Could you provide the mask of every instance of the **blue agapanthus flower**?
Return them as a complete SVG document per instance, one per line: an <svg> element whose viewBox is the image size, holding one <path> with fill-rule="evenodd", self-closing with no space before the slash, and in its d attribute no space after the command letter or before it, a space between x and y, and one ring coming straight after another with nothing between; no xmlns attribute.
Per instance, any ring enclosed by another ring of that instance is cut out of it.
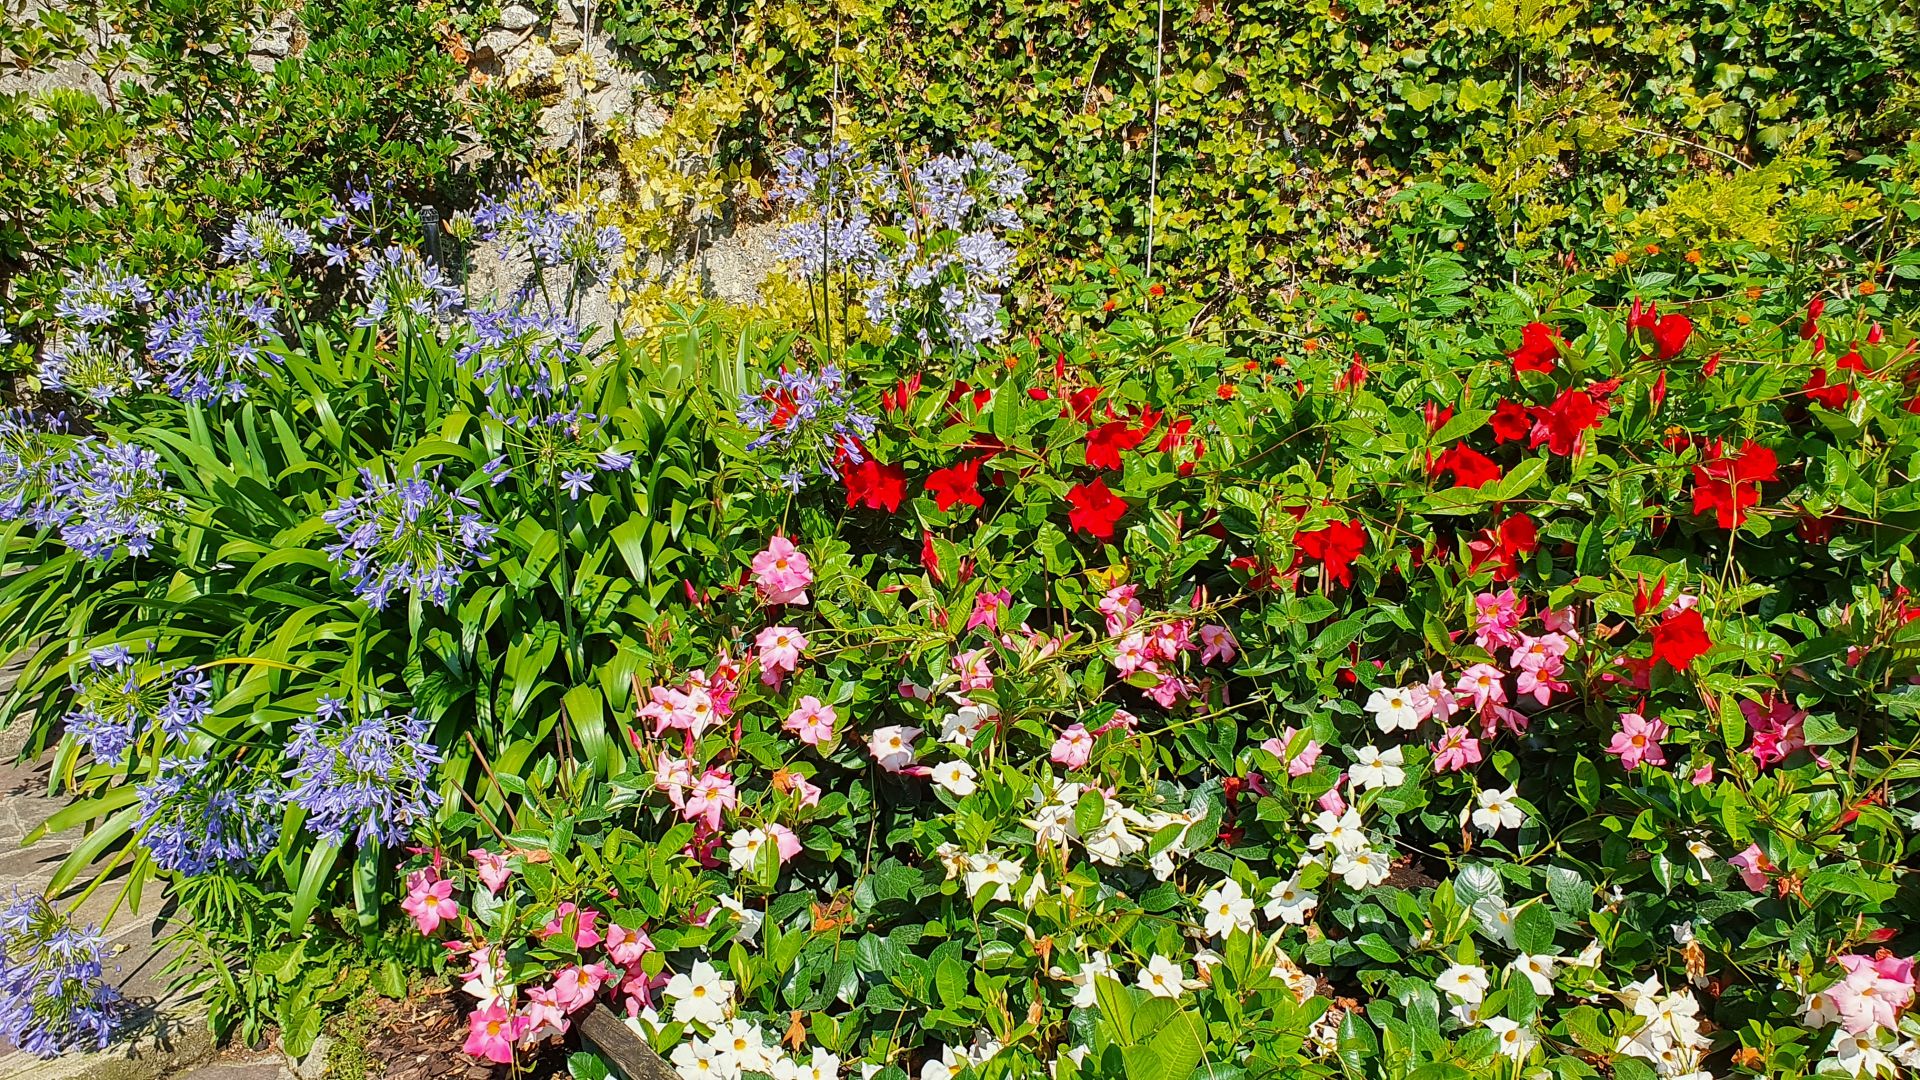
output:
<svg viewBox="0 0 1920 1080"><path fill-rule="evenodd" d="M161 868L191 876L222 868L246 868L275 846L278 838L283 794L275 777L245 764L226 767L204 756L164 759L157 777L139 787L141 841Z"/></svg>
<svg viewBox="0 0 1920 1080"><path fill-rule="evenodd" d="M422 318L446 318L458 311L464 302L460 289L436 266L411 249L391 245L371 254L357 271L358 279L367 296L366 310L355 320L358 326L374 326L403 311Z"/></svg>
<svg viewBox="0 0 1920 1080"><path fill-rule="evenodd" d="M63 415L37 414L21 408L0 409L0 522L24 521L36 527L47 527L58 523L63 514L52 492L53 483L60 468L70 455L72 440L65 435L66 421Z"/></svg>
<svg viewBox="0 0 1920 1080"><path fill-rule="evenodd" d="M0 911L0 1038L38 1057L49 1058L80 1047L106 1048L127 1013L120 992L105 980L105 942L98 928L76 924L41 897L16 891Z"/></svg>
<svg viewBox="0 0 1920 1080"><path fill-rule="evenodd" d="M68 731L101 763L116 767L124 760L127 750L144 732L158 728L167 739L182 740L212 712L212 683L202 671L186 667L142 676L134 654L122 644L91 649L81 675L73 685L74 702L63 720Z"/></svg>
<svg viewBox="0 0 1920 1080"><path fill-rule="evenodd" d="M285 774L290 785L286 799L308 811L307 827L323 840L339 842L351 833L361 845L388 846L405 840L412 826L427 819L441 799L431 788L433 768L444 759L429 739L430 725L412 713L385 713L355 717L345 701L323 695L314 716L297 723L286 753L296 762Z"/></svg>
<svg viewBox="0 0 1920 1080"><path fill-rule="evenodd" d="M149 380L134 354L109 335L79 332L48 351L41 361L38 373L46 390L66 393L96 405L105 405L113 401L128 398L146 386Z"/></svg>
<svg viewBox="0 0 1920 1080"><path fill-rule="evenodd" d="M467 314L472 340L455 349L455 361L472 374L487 395L503 394L511 399L550 398L565 390L569 374L578 368L586 347L575 321L559 313L540 311L527 304L515 302L498 308L469 310Z"/></svg>
<svg viewBox="0 0 1920 1080"><path fill-rule="evenodd" d="M248 263L263 271L269 269L273 259L307 255L314 250L314 231L290 221L278 207L265 210L247 214L236 220L222 239L219 254L222 261L230 263Z"/></svg>
<svg viewBox="0 0 1920 1080"><path fill-rule="evenodd" d="M1010 156L981 141L958 154L931 157L897 177L842 142L827 150L791 150L779 164L773 188L774 199L786 208L787 220L775 238L775 248L802 280L815 281L828 274L848 282L858 291L867 320L901 335L911 335L927 349L940 345L972 353L1004 334L999 310L1014 269L1015 249L1004 236L1022 225L1017 206L1030 177Z"/></svg>
<svg viewBox="0 0 1920 1080"><path fill-rule="evenodd" d="M98 327L112 322L123 312L149 304L154 299L151 289L142 277L125 271L120 264L101 261L89 270L70 270L54 310L61 319L81 327Z"/></svg>
<svg viewBox="0 0 1920 1080"><path fill-rule="evenodd" d="M148 351L164 370L162 379L168 393L183 401L198 403L220 398L235 402L248 396L247 376L257 368L272 339L275 311L265 300L205 285L167 292L162 312L154 318L147 335Z"/></svg>
<svg viewBox="0 0 1920 1080"><path fill-rule="evenodd" d="M417 467L411 476L394 482L365 469L361 470L361 492L344 497L339 505L322 515L339 532L340 542L325 548L330 558L343 569L356 594L377 610L384 608L396 592L417 593L446 608L467 569L486 560L497 529L479 514L477 501L441 485L439 469L423 475Z"/></svg>
<svg viewBox="0 0 1920 1080"><path fill-rule="evenodd" d="M878 423L875 418L854 408L843 373L833 365L823 366L817 373L804 370L783 371L777 378L764 379L760 391L741 395L737 410L738 419L750 430L758 433L748 449L772 449L792 463L810 466L824 475L836 476L839 466L863 462L862 442L872 436ZM792 486L794 469L788 469L785 482Z"/></svg>
<svg viewBox="0 0 1920 1080"><path fill-rule="evenodd" d="M608 284L626 247L624 236L616 226L598 225L588 211L564 209L540 187L528 184L510 192L504 200L484 196L472 216L482 238L524 250L541 270L565 273L561 285L567 288Z"/></svg>
<svg viewBox="0 0 1920 1080"><path fill-rule="evenodd" d="M180 512L184 500L168 489L155 452L134 444L85 438L75 443L50 476L49 495L52 505L48 515L60 525L62 541L93 561L107 560L120 552L139 557L149 553L166 516Z"/></svg>

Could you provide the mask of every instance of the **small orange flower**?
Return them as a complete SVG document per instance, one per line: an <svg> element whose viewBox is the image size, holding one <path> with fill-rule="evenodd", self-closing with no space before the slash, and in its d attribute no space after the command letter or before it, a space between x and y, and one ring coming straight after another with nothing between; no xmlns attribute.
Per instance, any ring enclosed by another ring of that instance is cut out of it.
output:
<svg viewBox="0 0 1920 1080"><path fill-rule="evenodd" d="M1453 250L1456 252L1463 252L1465 249L1465 245L1463 241L1456 241L1453 245Z"/></svg>
<svg viewBox="0 0 1920 1080"><path fill-rule="evenodd" d="M1687 252L1684 259L1689 263L1696 266L1700 265L1703 260L1702 253L1697 249L1692 249Z"/></svg>
<svg viewBox="0 0 1920 1080"><path fill-rule="evenodd" d="M1617 266L1622 266L1626 265L1630 258L1629 254L1624 251L1616 251L1611 257L1613 263Z"/></svg>
<svg viewBox="0 0 1920 1080"><path fill-rule="evenodd" d="M1103 311L1111 313L1116 309L1116 300L1109 298L1111 299L1106 300L1103 306Z"/></svg>
<svg viewBox="0 0 1920 1080"><path fill-rule="evenodd" d="M1355 312L1353 317L1355 322L1360 323L1366 323L1368 320L1368 315L1363 309Z"/></svg>
<svg viewBox="0 0 1920 1080"><path fill-rule="evenodd" d="M1249 360L1244 365L1244 370L1249 372L1258 371L1260 366L1258 361Z"/></svg>
<svg viewBox="0 0 1920 1080"><path fill-rule="evenodd" d="M1018 364L1018 360L1016 356L1010 354L1005 357L1004 362L1005 366L1008 370L1012 370L1016 368Z"/></svg>
<svg viewBox="0 0 1920 1080"><path fill-rule="evenodd" d="M1317 338L1310 337L1305 340L1302 346L1304 351L1310 354L1318 351L1320 347L1320 343Z"/></svg>
<svg viewBox="0 0 1920 1080"><path fill-rule="evenodd" d="M1150 296L1157 297L1163 296L1165 291L1161 284L1156 283L1149 287L1148 292Z"/></svg>
<svg viewBox="0 0 1920 1080"><path fill-rule="evenodd" d="M1860 283L1857 289L1858 294L1862 296L1872 296L1879 290L1876 282L1872 280L1868 280Z"/></svg>
<svg viewBox="0 0 1920 1080"><path fill-rule="evenodd" d="M1745 326L1751 324L1752 320L1752 316L1744 311L1736 315L1736 322L1740 325Z"/></svg>
<svg viewBox="0 0 1920 1080"><path fill-rule="evenodd" d="M1763 289L1758 286L1749 286L1745 292L1746 298L1750 300L1758 300L1763 294Z"/></svg>
<svg viewBox="0 0 1920 1080"><path fill-rule="evenodd" d="M1659 255L1661 250L1659 246L1655 244L1647 244L1644 249L1645 253L1650 256Z"/></svg>
<svg viewBox="0 0 1920 1080"><path fill-rule="evenodd" d="M1236 387L1231 384L1223 383L1217 389L1217 395L1220 400L1224 401L1232 399L1237 392Z"/></svg>

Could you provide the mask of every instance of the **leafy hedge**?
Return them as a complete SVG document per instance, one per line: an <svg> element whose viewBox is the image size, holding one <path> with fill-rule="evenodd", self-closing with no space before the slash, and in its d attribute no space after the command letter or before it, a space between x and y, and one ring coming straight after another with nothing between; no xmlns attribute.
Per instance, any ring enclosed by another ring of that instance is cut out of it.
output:
<svg viewBox="0 0 1920 1080"><path fill-rule="evenodd" d="M1897 142L1912 126L1916 23L1896 5L1842 0L1604 2L1477 0L1410 3L1177 0L1164 6L1164 49L1157 49L1154 4L858 0L821 13L808 3L620 0L607 24L640 66L682 89L732 81L752 87L758 110L736 126L731 153L765 159L770 145L830 130L865 133L878 144L951 148L985 136L1035 172L1030 222L1037 236L1028 270L1039 288L1105 256L1139 262L1146 251L1158 78L1158 262L1175 291L1200 296L1210 314L1272 316L1301 282L1339 276L1364 264L1405 216L1393 197L1418 181L1489 184L1492 197L1454 231L1478 280L1524 275L1569 251L1590 263L1628 245L1673 242L1629 221L1702 175L1794 154L1811 129L1823 129L1843 157ZM1759 191L1732 192L1727 217L1765 219L1771 208Z"/></svg>

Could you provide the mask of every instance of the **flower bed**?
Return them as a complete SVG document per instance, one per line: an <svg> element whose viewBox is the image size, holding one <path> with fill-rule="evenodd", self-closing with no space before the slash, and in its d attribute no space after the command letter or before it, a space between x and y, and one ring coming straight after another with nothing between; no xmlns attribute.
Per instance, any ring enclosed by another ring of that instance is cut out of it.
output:
<svg viewBox="0 0 1920 1080"><path fill-rule="evenodd" d="M212 281L161 286L112 265L72 277L47 378L70 394L70 416L14 411L0 430L6 646L31 652L9 711L28 710L90 836L57 875L167 876L189 921L223 927L246 904L262 925L227 937L269 962L282 1031L311 1038L338 968L399 987L410 969L450 974L471 1001L467 1054L524 1061L607 1003L685 1076L1606 1076L1888 1074L1915 1056L1907 835L1915 810L1914 458L1920 442L1914 339L1901 308L1852 265L1792 266L1755 250L1720 266L1644 249L1594 273L1565 267L1549 294L1473 287L1444 247L1307 296L1313 336L1224 342L1189 335L1198 310L1121 266L1061 291L1051 325L1014 326L999 312L1023 171L984 145L892 173L836 151L788 159L784 247L824 320L805 338L688 312L684 326L637 340L586 333L560 311L577 283L607 274L614 238L529 189L477 217L543 268L550 292L479 305L377 228L366 204L250 221ZM334 314L280 301L314 277L350 291ZM824 319L864 306L865 329Z"/></svg>

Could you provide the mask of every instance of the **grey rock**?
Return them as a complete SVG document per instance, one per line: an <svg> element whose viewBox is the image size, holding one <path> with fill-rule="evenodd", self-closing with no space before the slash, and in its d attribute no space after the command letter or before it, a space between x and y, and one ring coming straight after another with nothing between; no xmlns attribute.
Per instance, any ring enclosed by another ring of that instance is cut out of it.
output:
<svg viewBox="0 0 1920 1080"><path fill-rule="evenodd" d="M323 1033L316 1038L306 1056L291 1066L292 1073L299 1080L322 1080L327 1071L329 1055L335 1040L329 1035Z"/></svg>
<svg viewBox="0 0 1920 1080"><path fill-rule="evenodd" d="M549 46L556 55L569 55L578 51L584 43L584 39L578 28L572 25L556 22L549 37Z"/></svg>
<svg viewBox="0 0 1920 1080"><path fill-rule="evenodd" d="M751 305L761 301L761 287L779 264L772 242L781 226L771 222L737 226L732 233L714 240L701 257L708 293L717 300L734 305Z"/></svg>
<svg viewBox="0 0 1920 1080"><path fill-rule="evenodd" d="M483 61L502 57L521 40L522 34L506 30L493 30L481 36L475 46L474 53L476 59Z"/></svg>
<svg viewBox="0 0 1920 1080"><path fill-rule="evenodd" d="M502 10L498 24L507 30L518 31L525 30L535 25L538 20L537 15L529 8L513 3Z"/></svg>
<svg viewBox="0 0 1920 1080"><path fill-rule="evenodd" d="M287 26L273 26L262 32L252 43L251 53L276 58L284 58L291 54L292 42L292 28Z"/></svg>

